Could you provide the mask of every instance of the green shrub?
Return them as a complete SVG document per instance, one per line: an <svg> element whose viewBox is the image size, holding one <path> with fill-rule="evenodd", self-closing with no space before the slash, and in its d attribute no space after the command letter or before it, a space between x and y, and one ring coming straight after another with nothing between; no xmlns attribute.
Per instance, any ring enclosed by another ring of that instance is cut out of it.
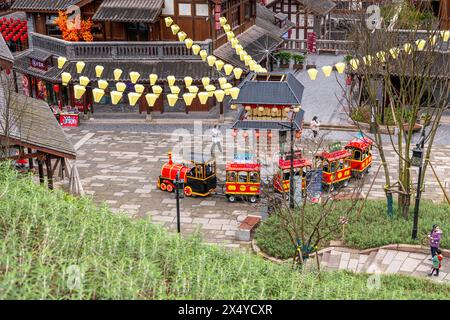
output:
<svg viewBox="0 0 450 320"><path fill-rule="evenodd" d="M280 63L285 64L289 64L292 58L292 54L289 52L285 51L282 51L275 53L274 56Z"/></svg>
<svg viewBox="0 0 450 320"><path fill-rule="evenodd" d="M292 59L293 59L295 64L303 64L305 60L305 56L300 54L292 54Z"/></svg>

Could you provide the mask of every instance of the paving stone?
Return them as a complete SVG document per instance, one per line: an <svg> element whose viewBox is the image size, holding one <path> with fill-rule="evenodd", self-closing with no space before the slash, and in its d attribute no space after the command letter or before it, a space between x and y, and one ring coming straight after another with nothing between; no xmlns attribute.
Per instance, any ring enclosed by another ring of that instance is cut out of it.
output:
<svg viewBox="0 0 450 320"><path fill-rule="evenodd" d="M402 271L413 272L416 268L421 262L421 260L411 258L407 258L403 263L401 267L400 266L400 271Z"/></svg>
<svg viewBox="0 0 450 320"><path fill-rule="evenodd" d="M358 264L358 259L350 259L348 265L348 269L353 270L351 271L356 272Z"/></svg>
<svg viewBox="0 0 450 320"><path fill-rule="evenodd" d="M388 250L382 261L382 264L386 264L387 265L391 263L397 254L397 251L392 250Z"/></svg>
<svg viewBox="0 0 450 320"><path fill-rule="evenodd" d="M397 273L399 270L403 262L402 260L393 260L389 266L388 267L386 271L386 273Z"/></svg>
<svg viewBox="0 0 450 320"><path fill-rule="evenodd" d="M200 202L200 205L203 206L214 206L216 205L216 201L206 200L204 200Z"/></svg>
<svg viewBox="0 0 450 320"><path fill-rule="evenodd" d="M409 257L415 259L423 260L423 259L427 258L427 255L426 254L416 253L409 253Z"/></svg>
<svg viewBox="0 0 450 320"><path fill-rule="evenodd" d="M398 260L403 261L408 257L409 253L410 252L407 252L399 251L396 255L394 259L394 260Z"/></svg>

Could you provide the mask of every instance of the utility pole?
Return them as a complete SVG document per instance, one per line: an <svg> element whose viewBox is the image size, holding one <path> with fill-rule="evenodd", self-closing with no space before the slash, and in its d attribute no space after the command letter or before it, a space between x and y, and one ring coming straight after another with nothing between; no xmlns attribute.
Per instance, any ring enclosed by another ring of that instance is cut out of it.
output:
<svg viewBox="0 0 450 320"><path fill-rule="evenodd" d="M417 240L418 226L419 210L421 194L422 179L423 159L423 153L425 141L425 125L421 132L421 136L417 144L415 149L413 151L413 155L412 159L415 163L419 165L418 179L417 186L415 203L414 210L413 226L412 233L412 239Z"/></svg>
<svg viewBox="0 0 450 320"><path fill-rule="evenodd" d="M176 191L176 202L177 220L177 232L180 233L181 233L180 211L180 195L179 191L180 187L180 183L182 183L179 178L179 172L177 172L176 177L175 183Z"/></svg>

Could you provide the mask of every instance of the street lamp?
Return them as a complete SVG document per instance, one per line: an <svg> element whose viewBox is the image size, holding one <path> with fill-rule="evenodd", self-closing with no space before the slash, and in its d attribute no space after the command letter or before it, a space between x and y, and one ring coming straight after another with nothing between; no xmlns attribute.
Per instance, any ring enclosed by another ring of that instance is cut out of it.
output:
<svg viewBox="0 0 450 320"><path fill-rule="evenodd" d="M419 211L421 192L422 179L423 159L423 154L425 139L425 125L422 129L420 138L416 145L416 149L414 147L410 165L419 167L417 187L415 203L414 210L413 226L412 233L412 239L417 241L418 225L418 221Z"/></svg>
<svg viewBox="0 0 450 320"><path fill-rule="evenodd" d="M184 193L182 192L180 196L180 189L183 190L184 188L184 179L180 179L179 176L179 172L177 172L175 182L174 180L176 191L176 200L177 220L177 232L180 233L181 231L180 212L180 204L179 200L184 197Z"/></svg>

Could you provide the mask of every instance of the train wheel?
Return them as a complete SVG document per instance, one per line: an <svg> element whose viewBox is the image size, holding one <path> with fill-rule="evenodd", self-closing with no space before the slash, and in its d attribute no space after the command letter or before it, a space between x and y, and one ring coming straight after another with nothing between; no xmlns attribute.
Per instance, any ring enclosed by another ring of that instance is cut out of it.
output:
<svg viewBox="0 0 450 320"><path fill-rule="evenodd" d="M162 191L166 191L167 187L168 186L164 183L162 183L160 184L160 188Z"/></svg>
<svg viewBox="0 0 450 320"><path fill-rule="evenodd" d="M186 186L183 191L184 191L185 196L189 197L192 196L192 188L190 186Z"/></svg>
<svg viewBox="0 0 450 320"><path fill-rule="evenodd" d="M157 188L160 189L161 188L160 183L160 182L158 179L157 184Z"/></svg>
<svg viewBox="0 0 450 320"><path fill-rule="evenodd" d="M236 197L233 195L229 195L228 197L228 201L231 202L236 202Z"/></svg>
<svg viewBox="0 0 450 320"><path fill-rule="evenodd" d="M172 192L174 188L171 184L167 184L167 190L168 192Z"/></svg>
<svg viewBox="0 0 450 320"><path fill-rule="evenodd" d="M257 197L255 196L251 196L249 199L250 202L252 203L256 203L257 201Z"/></svg>

